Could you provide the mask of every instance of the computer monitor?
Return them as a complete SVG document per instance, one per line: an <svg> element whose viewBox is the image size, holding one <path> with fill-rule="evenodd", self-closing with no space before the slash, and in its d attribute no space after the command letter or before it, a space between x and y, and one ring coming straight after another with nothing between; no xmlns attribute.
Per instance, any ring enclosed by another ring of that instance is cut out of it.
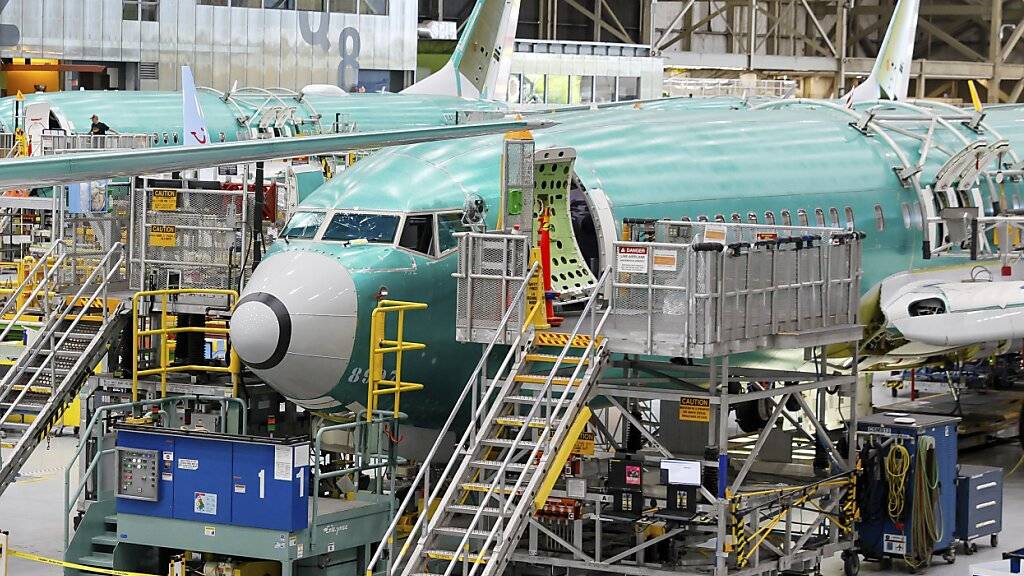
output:
<svg viewBox="0 0 1024 576"><path fill-rule="evenodd" d="M702 465L700 461L677 460L662 460L660 470L660 476L661 484L665 485L686 486L700 486L702 479Z"/></svg>
<svg viewBox="0 0 1024 576"><path fill-rule="evenodd" d="M641 461L619 460L611 460L609 463L609 471L608 482L610 486L614 488L634 490L641 490L643 483L643 469Z"/></svg>

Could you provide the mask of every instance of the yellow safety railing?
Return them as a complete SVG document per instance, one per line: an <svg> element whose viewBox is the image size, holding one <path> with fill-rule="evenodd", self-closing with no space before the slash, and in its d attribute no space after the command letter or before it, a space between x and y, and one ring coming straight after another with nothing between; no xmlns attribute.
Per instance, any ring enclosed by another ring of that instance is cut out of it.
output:
<svg viewBox="0 0 1024 576"><path fill-rule="evenodd" d="M400 410L400 393L422 390L424 385L402 381L403 352L426 349L426 344L404 341L405 312L425 309L429 306L424 303L419 303L389 300L381 300L371 314L369 370L366 420L370 422L377 410L380 397L388 395L394 395L393 413L397 416ZM386 335L386 327L389 314L397 314L397 331L394 339L388 339ZM385 355L395 354L395 366L393 379L385 378Z"/></svg>
<svg viewBox="0 0 1024 576"><path fill-rule="evenodd" d="M132 368L132 400L138 402L138 383L140 377L159 374L161 381L161 398L167 397L167 377L169 373L190 372L226 373L231 375L233 397L237 397L241 363L233 348L229 352L227 367L217 366L189 365L171 366L170 358L171 340L168 336L185 333L199 333L229 336L229 327L200 326L188 327L168 326L169 317L167 312L170 296L185 295L216 295L227 296L229 300L229 309L233 310L238 300L238 294L236 290L213 289L186 289L144 290L135 294L132 300L133 353ZM161 297L160 328L139 330L139 305L142 299L156 296ZM147 337L159 337L159 367L139 370L139 340Z"/></svg>

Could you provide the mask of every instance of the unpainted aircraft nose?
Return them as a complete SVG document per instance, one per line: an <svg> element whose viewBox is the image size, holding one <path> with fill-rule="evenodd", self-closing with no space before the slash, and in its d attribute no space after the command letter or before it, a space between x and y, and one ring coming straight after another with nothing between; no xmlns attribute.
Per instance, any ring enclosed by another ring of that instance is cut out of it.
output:
<svg viewBox="0 0 1024 576"><path fill-rule="evenodd" d="M273 255L258 266L233 312L231 323L231 341L240 359L266 382L289 399L309 409L329 409L341 404L329 395L345 373L351 358L356 328L357 300L355 285L349 272L334 259L318 253L291 251Z"/></svg>

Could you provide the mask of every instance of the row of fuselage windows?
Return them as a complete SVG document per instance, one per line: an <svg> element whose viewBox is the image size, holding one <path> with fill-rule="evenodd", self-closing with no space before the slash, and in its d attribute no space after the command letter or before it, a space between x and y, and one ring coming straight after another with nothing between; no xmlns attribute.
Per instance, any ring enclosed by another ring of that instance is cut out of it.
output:
<svg viewBox="0 0 1024 576"><path fill-rule="evenodd" d="M306 11L388 16L390 0L196 0L197 6L212 6ZM130 21L156 22L159 18L159 0L122 0L122 19Z"/></svg>
<svg viewBox="0 0 1024 576"><path fill-rule="evenodd" d="M794 212L784 209L778 212L778 217L774 211L766 211L763 215L763 223L760 215L755 212L748 212L745 219L740 213L735 212L727 216L723 214L716 214L712 216L703 215L697 216L697 221L706 221L759 224L791 226L845 227L856 230L856 222L853 208L848 206L841 210L836 207L826 209L816 208L811 212L801 208ZM905 203L901 204L904 228L921 228L922 219L919 203ZM880 204L875 204L874 211L875 228L882 233L885 229L885 216L883 208ZM689 216L682 219L689 222Z"/></svg>

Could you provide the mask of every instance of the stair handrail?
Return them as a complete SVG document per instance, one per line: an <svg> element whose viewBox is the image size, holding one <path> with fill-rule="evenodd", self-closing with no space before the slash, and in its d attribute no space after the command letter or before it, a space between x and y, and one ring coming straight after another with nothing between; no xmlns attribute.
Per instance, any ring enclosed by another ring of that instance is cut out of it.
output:
<svg viewBox="0 0 1024 576"><path fill-rule="evenodd" d="M108 251L87 278L70 301L73 305L81 299L86 288L92 284L101 270L108 270L73 320L70 325L64 328L63 335L57 343L51 346L49 357L52 365L57 350L62 347L101 292L105 293L111 278L118 273L124 259L123 243L116 242ZM39 349L45 341L51 340L61 321L65 319L62 311L58 310L51 318L45 329L45 333L39 335L31 347L23 353L22 358L28 357L27 363L39 355ZM22 388L17 398L0 418L0 425L7 420L42 373L42 370L36 370L29 380ZM17 382L17 377L24 373L26 365L19 360L20 365L9 371L3 382ZM79 368L79 364L86 359L82 355L68 371L69 375ZM56 380L51 379L51 397L58 387ZM109 262L115 253L120 255L114 266L109 266ZM104 302L104 324L108 321L106 301ZM25 440L24 436L19 444Z"/></svg>
<svg viewBox="0 0 1024 576"><path fill-rule="evenodd" d="M38 282L11 319L6 321L6 325L0 333L0 342L4 341L11 330L18 322L38 296L39 292L43 287L51 284L54 275L60 268L67 256L66 249L61 251L60 256L47 268L42 280ZM58 246L66 247L64 242L60 241L52 245L39 259L19 285L9 296L3 307L0 307L0 319L8 313L11 305L16 302L27 286L29 281L37 275L41 266L49 260ZM0 379L0 402L3 402L13 389L14 374L17 364ZM0 423L6 421L6 417L0 419ZM20 401L22 393L14 404Z"/></svg>
<svg viewBox="0 0 1024 576"><path fill-rule="evenodd" d="M525 297L531 280L540 270L540 264L536 261L531 267L508 306L497 329L481 355L481 359L470 376L431 449L425 458L402 503L396 511L375 552L367 564L366 572L367 576L372 576L374 568L381 558L386 547L391 547L399 521L414 498L420 485L424 483L426 496L425 506L436 499L438 491L445 486L442 481L437 482L432 493L429 486L429 469L445 438L467 398L473 393L476 409L473 416L475 422L476 415L495 386L488 387L485 396L478 401L475 396L478 379L485 378L487 361L498 342L506 338L508 325ZM531 329L528 324L518 325L518 334L515 340L509 347L509 351L495 375L502 374L510 360L514 356L523 336ZM422 529L426 514L420 514L416 522L406 538L406 543L413 541L415 535ZM397 556L388 559L390 567L399 566L408 549L407 543L400 550ZM473 431L473 426L468 426L455 450L457 455L463 445L467 443ZM440 480L448 476L457 458L450 458L445 469L438 478Z"/></svg>
<svg viewBox="0 0 1024 576"><path fill-rule="evenodd" d="M613 268L608 266L596 283L571 333L549 372L539 398L545 395L548 402L548 422L526 460L527 464L535 461L539 450L547 443L545 454L550 455L550 443L554 437L550 426L551 414L563 408L574 381L588 359L594 368L596 355L592 358L597 339L611 310L610 306L606 307L598 324L594 323L595 304L610 280ZM469 537L482 516L484 510L501 482L502 491L514 496L521 488L527 474L521 474L510 491L504 481L507 467L511 459L505 459L490 482L487 492L480 499L480 504L448 564L443 576L450 576L462 555L464 564L472 564L471 570L463 576L474 576L482 563L470 560L470 553L467 548ZM556 404L551 404L551 390L554 379L589 314L591 323L591 337ZM501 512L476 556L479 560L484 557L500 529L504 531L503 519L513 498L507 498L501 505ZM529 423L542 403L534 402L517 435L508 448L508 454L512 454L530 428ZM516 507L512 517L520 516L525 512L520 509L529 503L531 499L523 498ZM559 425L559 430L570 424L565 418ZM533 485L541 475L534 475L529 484Z"/></svg>
<svg viewBox="0 0 1024 576"><path fill-rule="evenodd" d="M43 279L36 285L25 302L16 312L14 316L0 333L0 342L6 337L12 328L24 313L37 296L39 291L43 285L48 283L52 276L60 267L67 255L66 250L66 245L64 241L58 241L53 244L37 261L21 282L12 292L0 310L0 319L10 312L10 307L16 302L31 280L36 277L41 267L47 263L57 249L61 248L59 257L48 267Z"/></svg>

